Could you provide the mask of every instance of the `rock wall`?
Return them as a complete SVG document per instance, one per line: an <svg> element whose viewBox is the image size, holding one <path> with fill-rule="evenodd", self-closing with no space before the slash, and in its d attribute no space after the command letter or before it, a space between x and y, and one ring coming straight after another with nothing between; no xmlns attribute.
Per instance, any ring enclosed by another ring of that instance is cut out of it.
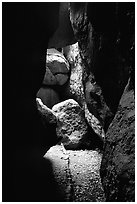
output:
<svg viewBox="0 0 137 204"><path fill-rule="evenodd" d="M89 20L87 10L89 4L85 3L78 3L80 4L74 3L70 3L70 19L74 33L79 45L80 53L82 61L82 66L83 72L82 79L84 90L85 100L87 104L89 111L93 113L99 120L102 124L106 132L106 130L113 116L112 110L107 105L102 92L102 89L97 82L94 72L95 67L94 66L94 55L97 51L98 47L96 47L96 41L94 28L92 24Z"/></svg>
<svg viewBox="0 0 137 204"><path fill-rule="evenodd" d="M101 175L107 201L124 202L135 202L135 106L134 91L131 87L131 79L130 79L125 89L120 101L117 112L107 132L106 136L106 140L104 148L103 158L101 166Z"/></svg>

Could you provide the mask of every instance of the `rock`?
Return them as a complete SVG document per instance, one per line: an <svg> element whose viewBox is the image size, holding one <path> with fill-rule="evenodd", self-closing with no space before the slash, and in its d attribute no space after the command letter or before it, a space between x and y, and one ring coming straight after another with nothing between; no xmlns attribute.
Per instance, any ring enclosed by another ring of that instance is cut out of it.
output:
<svg viewBox="0 0 137 204"><path fill-rule="evenodd" d="M45 105L43 103L41 99L40 98L36 98L37 106L38 110L40 113L44 122L52 124L56 124L57 123L57 119L56 116L52 110Z"/></svg>
<svg viewBox="0 0 137 204"><path fill-rule="evenodd" d="M101 182L99 171L102 155L97 152L98 151L86 150L65 150L63 146L64 145L57 145L52 147L51 147L44 156L44 158L49 160L51 162L52 166L53 177L55 178L57 185L59 200L59 201L70 202L105 202L105 198L104 193Z"/></svg>
<svg viewBox="0 0 137 204"><path fill-rule="evenodd" d="M107 131L108 127L112 120L114 115L111 111L107 104L106 103L101 89L97 83L90 80L91 76L90 74L87 81L85 84L85 95L87 106L90 112L91 112L98 118L102 125L105 131Z"/></svg>
<svg viewBox="0 0 137 204"><path fill-rule="evenodd" d="M67 100L57 104L52 107L52 112L53 110L55 114L58 119L56 131L57 131L57 136L63 138L61 142L63 143L66 149L75 149L80 148L80 146L84 144L84 140L86 140L87 131L87 127L82 109L81 108L78 104L77 102L72 99L69 99Z"/></svg>
<svg viewBox="0 0 137 204"><path fill-rule="evenodd" d="M59 52L54 49L50 50L51 49L47 50L46 63L46 65L50 70L53 74L53 75L60 74L67 74L69 71L69 64L67 60L65 58L62 53Z"/></svg>
<svg viewBox="0 0 137 204"><path fill-rule="evenodd" d="M69 64L65 58L62 53L61 53L55 49L47 49L46 64L46 71L43 82L44 85L63 85L67 82L68 78L69 66Z"/></svg>
<svg viewBox="0 0 137 204"><path fill-rule="evenodd" d="M49 108L52 108L53 104L54 106L55 104L60 102L60 101L59 97L56 91L51 88L43 87L41 87L37 93L37 96L36 97L41 99L44 104L45 105Z"/></svg>
<svg viewBox="0 0 137 204"><path fill-rule="evenodd" d="M109 125L112 120L113 115L112 112L108 106L104 97L102 90L102 88L97 81L94 72L94 62L96 55L96 47L96 43L97 37L94 37L94 29L91 22L89 20L88 13L88 9L90 5L89 3L79 3L78 7L77 4L73 2L73 4L71 1L70 6L70 18L74 34L78 42L79 48L79 52L81 57L82 71L82 79L83 87L85 98L89 112L93 114L100 122L102 126L105 130L106 131ZM101 65L100 68L102 70Z"/></svg>
<svg viewBox="0 0 137 204"><path fill-rule="evenodd" d="M69 82L66 88L66 95L68 95L73 98L81 105L83 104L84 98L84 94L83 85L82 81L83 71L81 63L81 59L80 55L78 42L74 44L63 48L63 52L70 65L71 70Z"/></svg>
<svg viewBox="0 0 137 204"><path fill-rule="evenodd" d="M117 202L135 202L135 107L134 90L130 88L131 81L129 81L121 98L119 105L118 110L107 132L106 136L106 140L104 150L103 158L101 166L101 173L102 181L106 196L106 200L112 202L110 201Z"/></svg>
<svg viewBox="0 0 137 204"><path fill-rule="evenodd" d="M103 131L103 126L100 120L96 117L95 112L94 110L93 112L94 107L89 111L86 100L84 92L83 79L83 69L85 66L83 63L80 53L79 45L78 42L74 44L63 48L63 52L67 60L69 61L71 69L70 79L66 87L65 93L66 95L64 96L70 97L76 100L82 108L85 114L85 117L89 125L102 141L104 140L105 136L104 129ZM91 105L92 107L92 104Z"/></svg>

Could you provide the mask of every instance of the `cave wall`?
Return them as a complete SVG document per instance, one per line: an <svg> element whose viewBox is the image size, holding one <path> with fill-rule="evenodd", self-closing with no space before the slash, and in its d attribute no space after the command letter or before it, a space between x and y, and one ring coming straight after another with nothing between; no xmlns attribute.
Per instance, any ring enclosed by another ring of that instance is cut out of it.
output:
<svg viewBox="0 0 137 204"><path fill-rule="evenodd" d="M106 135L106 139L104 148L104 152L100 172L101 172L102 182L105 192L107 201L118 202L135 202L135 106L134 91L131 85L131 78L130 78L119 103L118 110L108 130Z"/></svg>

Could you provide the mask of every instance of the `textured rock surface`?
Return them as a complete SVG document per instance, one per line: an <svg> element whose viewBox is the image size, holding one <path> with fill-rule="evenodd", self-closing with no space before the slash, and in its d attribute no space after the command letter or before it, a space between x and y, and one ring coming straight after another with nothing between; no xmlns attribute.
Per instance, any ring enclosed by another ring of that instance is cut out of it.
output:
<svg viewBox="0 0 137 204"><path fill-rule="evenodd" d="M60 197L59 201L76 202L104 202L105 200L104 194L101 183L99 172L100 165L102 156L96 151L89 151L87 150L83 151L79 151L65 150L63 146L61 145L58 145L51 147L49 151L45 154L44 158L49 159L52 164L53 172L55 178L57 183L58 189L58 196Z"/></svg>
<svg viewBox="0 0 137 204"><path fill-rule="evenodd" d="M44 104L49 108L52 108L53 105L59 102L60 102L59 96L57 92L51 88L47 87L41 87L37 93L37 96L36 97L41 99Z"/></svg>
<svg viewBox="0 0 137 204"><path fill-rule="evenodd" d="M68 73L69 71L69 64L65 58L62 54L63 53L61 53L55 49L48 49L47 52L46 61L46 65L54 75L56 74L63 73L61 74L65 73Z"/></svg>
<svg viewBox="0 0 137 204"><path fill-rule="evenodd" d="M101 172L102 180L106 196L106 201L122 201L135 202L135 111L134 90L130 87L130 80L126 87L119 104L118 110L110 126L106 135L106 140L104 150L103 158L101 168Z"/></svg>
<svg viewBox="0 0 137 204"><path fill-rule="evenodd" d="M64 145L66 149L75 149L80 148L81 145L84 145L84 142L86 138L87 132L87 126L85 121L84 114L81 108L77 102L72 99L69 99L67 100L57 104L52 107L52 110L55 114L57 118L57 129L56 127L57 136L63 138L61 141Z"/></svg>

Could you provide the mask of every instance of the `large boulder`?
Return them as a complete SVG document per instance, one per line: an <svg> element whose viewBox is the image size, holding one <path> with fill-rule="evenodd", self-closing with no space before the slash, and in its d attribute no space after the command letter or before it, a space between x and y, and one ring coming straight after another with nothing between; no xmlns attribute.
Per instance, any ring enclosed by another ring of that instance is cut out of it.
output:
<svg viewBox="0 0 137 204"><path fill-rule="evenodd" d="M64 74L69 72L69 64L67 60L65 59L64 55L55 49L48 49L47 51L46 62L46 66L49 67L50 70L54 75L57 74L61 73Z"/></svg>
<svg viewBox="0 0 137 204"><path fill-rule="evenodd" d="M69 68L69 64L67 60L65 58L62 53L57 50L53 48L49 49L47 49L46 64L46 72L43 80L43 84L46 85L62 85L66 83L68 79Z"/></svg>
<svg viewBox="0 0 137 204"><path fill-rule="evenodd" d="M131 87L131 80L126 87L119 104L118 110L107 132L103 158L101 166L101 173L102 181L106 196L106 201L125 202L135 202L135 106L134 91Z"/></svg>
<svg viewBox="0 0 137 204"><path fill-rule="evenodd" d="M69 99L67 100L57 104L52 107L52 112L53 110L58 120L57 123L57 129L56 127L57 135L58 137L62 137L63 138L61 141L64 145L66 149L75 149L80 148L81 145L84 145L84 141L86 140L87 130L87 126L85 121L84 114L81 108L77 102L72 99Z"/></svg>

